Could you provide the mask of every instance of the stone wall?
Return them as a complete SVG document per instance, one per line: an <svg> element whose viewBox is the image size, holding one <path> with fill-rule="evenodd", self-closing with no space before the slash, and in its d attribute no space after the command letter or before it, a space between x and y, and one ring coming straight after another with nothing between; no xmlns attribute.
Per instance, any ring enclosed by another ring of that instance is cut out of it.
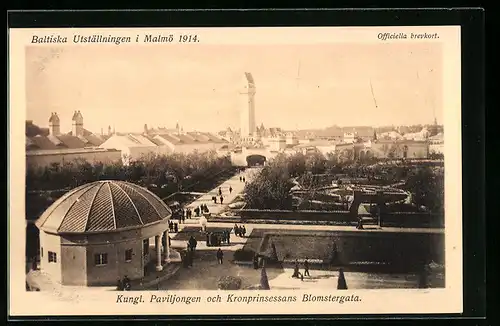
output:
<svg viewBox="0 0 500 326"><path fill-rule="evenodd" d="M355 221L348 211L302 211L280 210L270 210L248 209L243 209L237 211L241 218L246 220L257 219L284 220L292 220L315 221L336 221L340 223L350 223Z"/></svg>
<svg viewBox="0 0 500 326"><path fill-rule="evenodd" d="M357 223L357 219L354 215L350 215L349 211L310 211L302 210L298 211L286 210L270 210L248 209L235 210L236 214L240 216L242 220L250 220L255 219L264 220L297 221L325 221L340 225L345 224L353 225ZM382 217L382 226L393 227L401 227L424 228L432 227L437 228L444 227L444 216L430 214L428 213L416 213L385 213Z"/></svg>

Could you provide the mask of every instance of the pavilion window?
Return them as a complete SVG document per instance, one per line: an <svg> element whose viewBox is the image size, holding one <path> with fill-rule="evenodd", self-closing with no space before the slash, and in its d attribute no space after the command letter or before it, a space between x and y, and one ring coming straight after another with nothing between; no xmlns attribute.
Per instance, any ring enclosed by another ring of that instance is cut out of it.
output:
<svg viewBox="0 0 500 326"><path fill-rule="evenodd" d="M133 250L131 249L129 249L125 251L125 261L128 262L132 261Z"/></svg>
<svg viewBox="0 0 500 326"><path fill-rule="evenodd" d="M108 254L106 253L98 253L100 254L95 254L95 264L96 266L103 265L107 265L108 263Z"/></svg>
<svg viewBox="0 0 500 326"><path fill-rule="evenodd" d="M57 254L55 252L49 251L48 252L48 261L49 263L54 262L52 263L57 263Z"/></svg>

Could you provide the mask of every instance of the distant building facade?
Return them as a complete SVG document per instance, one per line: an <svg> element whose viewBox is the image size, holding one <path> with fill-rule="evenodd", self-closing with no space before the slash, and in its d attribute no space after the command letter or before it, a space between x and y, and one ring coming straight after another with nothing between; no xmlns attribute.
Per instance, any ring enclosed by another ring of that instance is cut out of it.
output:
<svg viewBox="0 0 500 326"><path fill-rule="evenodd" d="M115 149L121 151L122 155L122 160L124 164L130 164L130 162L140 160L152 155L164 155L174 153L181 153L188 154L196 151L200 152L215 151L219 153L220 149L229 144L227 141L210 133L194 132L183 132L179 126L176 132L164 133L136 134L114 135L105 141L100 147L108 149Z"/></svg>
<svg viewBox="0 0 500 326"><path fill-rule="evenodd" d="M61 164L78 160L88 161L90 163L108 163L120 161L120 155L118 151L114 150L104 150L98 147L107 139L108 136L95 134L85 129L83 123L83 117L80 111L75 111L72 118L72 131L65 133L61 133L60 120L56 112L52 112L49 118L49 128L45 129L34 125L32 121L26 121L26 137L25 141L26 161L28 167L42 167L54 164Z"/></svg>

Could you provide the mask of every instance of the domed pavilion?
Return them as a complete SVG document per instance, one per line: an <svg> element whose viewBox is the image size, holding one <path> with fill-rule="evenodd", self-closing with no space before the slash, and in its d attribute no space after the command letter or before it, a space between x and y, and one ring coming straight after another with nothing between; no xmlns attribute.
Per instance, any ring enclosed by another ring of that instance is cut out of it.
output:
<svg viewBox="0 0 500 326"><path fill-rule="evenodd" d="M95 286L112 285L125 276L131 279L143 278L147 273L148 267L154 264L156 271L161 271L169 256L168 225L171 211L161 199L146 189L131 183L120 181L96 181L73 189L54 202L41 216L36 223L40 231L40 268L55 282L65 285ZM155 238L155 255L151 258L149 239Z"/></svg>

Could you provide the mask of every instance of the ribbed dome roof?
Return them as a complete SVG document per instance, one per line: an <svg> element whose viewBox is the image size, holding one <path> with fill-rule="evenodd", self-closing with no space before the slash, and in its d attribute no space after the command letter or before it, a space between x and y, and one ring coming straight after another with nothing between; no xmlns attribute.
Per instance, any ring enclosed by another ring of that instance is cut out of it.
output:
<svg viewBox="0 0 500 326"><path fill-rule="evenodd" d="M131 183L120 181L97 181L75 188L61 197L48 208L37 221L37 226L44 231L60 233L110 232L137 228L163 220L171 216L171 211L161 199L146 189Z"/></svg>

